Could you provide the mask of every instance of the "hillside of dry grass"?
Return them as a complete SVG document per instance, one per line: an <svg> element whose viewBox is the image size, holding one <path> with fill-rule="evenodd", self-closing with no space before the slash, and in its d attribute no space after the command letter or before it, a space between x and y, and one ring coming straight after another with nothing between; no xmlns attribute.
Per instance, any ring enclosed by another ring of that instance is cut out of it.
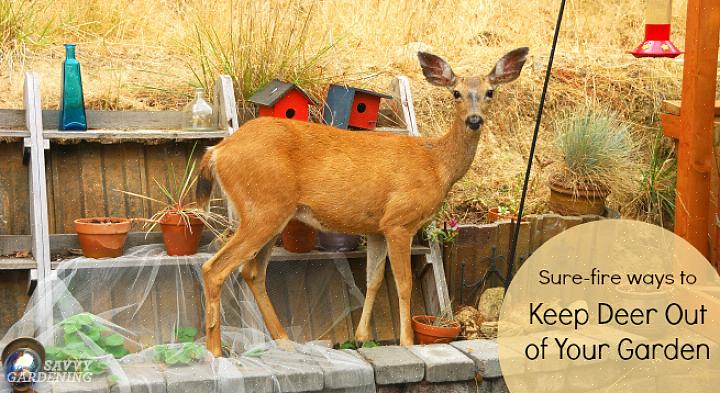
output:
<svg viewBox="0 0 720 393"><path fill-rule="evenodd" d="M451 98L447 92L431 86L423 80L414 54L418 49L429 50L447 59L458 75L485 74L503 53L518 46L529 46L532 54L520 80L498 91L474 165L468 175L455 186L449 198L447 212L465 221L480 221L488 208L502 203L511 205L517 201L559 1L510 2L499 0L375 0L359 2L351 0L276 0L265 2L246 0L219 0L210 4L197 0L154 1L88 0L0 0L0 107L22 107L22 73L32 69L40 74L45 107L56 107L64 42L76 42L82 67L87 106L105 109L178 109L187 102L192 86L208 86L219 72L232 74L240 97L246 96L275 76L296 82L320 96L328 82L341 82L384 90L393 76L402 73L411 77L417 113L423 135L441 134L451 120ZM569 0L537 153L543 164L558 159L551 146L553 121L579 107L598 107L615 111L631 126L640 148L641 171L626 174L635 189L623 195L613 195L611 203L626 215L656 222L669 222L666 201L674 198L674 155L672 144L659 137L659 107L662 100L680 97L682 61L670 60L638 60L625 53L642 40L644 1L617 1ZM548 191L545 182L548 169L537 166L530 194L530 211L545 211ZM674 1L674 42L683 48L684 1Z"/></svg>

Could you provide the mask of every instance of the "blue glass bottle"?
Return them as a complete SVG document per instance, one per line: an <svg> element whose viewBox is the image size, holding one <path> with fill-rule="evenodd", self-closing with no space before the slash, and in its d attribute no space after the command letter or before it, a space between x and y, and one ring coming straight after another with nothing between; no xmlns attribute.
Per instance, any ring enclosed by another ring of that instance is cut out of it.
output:
<svg viewBox="0 0 720 393"><path fill-rule="evenodd" d="M75 44L65 44L66 54L66 58L63 64L60 110L59 109L60 116L58 130L77 131L83 131L87 130L86 112L85 113L80 65L75 56Z"/></svg>

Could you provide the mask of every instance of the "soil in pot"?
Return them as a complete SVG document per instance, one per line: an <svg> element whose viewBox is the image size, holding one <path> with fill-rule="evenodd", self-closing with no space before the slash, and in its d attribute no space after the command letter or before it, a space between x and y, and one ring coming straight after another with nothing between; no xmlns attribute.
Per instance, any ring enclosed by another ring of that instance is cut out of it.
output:
<svg viewBox="0 0 720 393"><path fill-rule="evenodd" d="M453 341L458 335L460 333L461 327L460 323L456 321L449 321L445 324L434 327L433 323L437 318L433 316L429 316L421 315L412 317L412 327L414 332L416 344L423 344L446 343Z"/></svg>
<svg viewBox="0 0 720 393"><path fill-rule="evenodd" d="M357 235L353 235L337 233L321 232L318 234L320 248L326 251L339 251L343 252L356 250L359 246L361 239L361 237Z"/></svg>
<svg viewBox="0 0 720 393"><path fill-rule="evenodd" d="M85 257L94 258L111 258L121 256L128 233L131 227L131 222L128 218L108 217L94 217L90 218L79 218L74 221L75 228L81 248Z"/></svg>
<svg viewBox="0 0 720 393"><path fill-rule="evenodd" d="M317 239L317 235L315 229L298 220L292 219L286 226L282 233L282 239L283 247L288 251L296 253L306 253L312 251L315 247Z"/></svg>
<svg viewBox="0 0 720 393"><path fill-rule="evenodd" d="M167 254L171 256L181 256L192 255L197 253L204 225L198 217L193 214L187 214L183 215L175 213L166 213L160 220L161 229Z"/></svg>
<svg viewBox="0 0 720 393"><path fill-rule="evenodd" d="M610 192L607 188L592 186L575 190L565 184L558 177L551 177L549 184L551 191L549 203L550 210L557 214L566 215L603 215L605 211L605 201Z"/></svg>

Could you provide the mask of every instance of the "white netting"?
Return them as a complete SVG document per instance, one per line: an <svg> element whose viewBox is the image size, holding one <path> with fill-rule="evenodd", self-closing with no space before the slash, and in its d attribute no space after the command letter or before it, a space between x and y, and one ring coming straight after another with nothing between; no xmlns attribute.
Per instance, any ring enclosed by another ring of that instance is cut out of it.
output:
<svg viewBox="0 0 720 393"><path fill-rule="evenodd" d="M316 370L324 371L325 384L336 388L353 387L354 391L374 391L371 368L352 354L326 347L327 343L312 341L328 337L341 321L345 321L352 311L362 306L363 295L356 286L348 261L344 258L332 261L298 262L271 262L270 267L287 276L283 283L273 283L269 274L267 291L285 290L289 301L281 307L292 308L296 291L302 291L304 309L286 313L283 323L293 342L276 342L269 336L250 290L238 272L228 278L222 293L222 324L224 359L214 359L204 348L204 308L201 265L213 255L206 249L190 257L167 257L161 244L131 248L123 257L107 260L77 258L63 262L57 269L54 276L38 286L22 319L12 326L0 342L0 347L16 337L25 336L36 337L47 349L48 359L59 361L63 370L93 375L91 384L106 384L120 392L132 392L145 381L147 391L165 378L182 380L188 373L207 374L207 383L216 391L250 392L259 391L296 391L301 380L296 374ZM39 383L37 392L51 391L53 383ZM304 285L290 289L294 277L303 277ZM333 370L342 370L342 377L332 380ZM55 388L74 385L57 382ZM9 386L1 386L0 392L9 391ZM338 282L344 287L338 296ZM49 306L53 311L41 314ZM271 386L257 387L269 382ZM308 315L321 315L311 319Z"/></svg>

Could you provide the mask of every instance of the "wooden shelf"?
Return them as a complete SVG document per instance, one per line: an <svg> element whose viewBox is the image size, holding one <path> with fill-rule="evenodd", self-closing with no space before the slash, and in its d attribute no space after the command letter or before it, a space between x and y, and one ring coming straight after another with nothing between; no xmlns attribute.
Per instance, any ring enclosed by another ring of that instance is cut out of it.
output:
<svg viewBox="0 0 720 393"><path fill-rule="evenodd" d="M67 131L47 130L43 132L43 137L53 142L64 144L83 142L94 142L108 144L126 142L178 141L187 140L210 139L221 139L229 135L227 130L205 131L160 130L99 130L77 131ZM23 138L31 136L28 131L18 130L0 130L0 138Z"/></svg>
<svg viewBox="0 0 720 393"><path fill-rule="evenodd" d="M209 254L205 253L197 255L185 257L161 256L153 257L153 263L148 265L144 259L118 258L112 258L92 260L87 260L72 262L75 258L65 259L52 261L52 269L57 269L61 263L71 263L74 269L132 268L130 267L159 266L199 265L208 260ZM280 247L275 247L271 258L271 262L308 261L328 261L338 259L351 259L364 258L366 254L365 248L354 251L344 252L332 252L316 250L306 253L292 253ZM0 259L0 270L19 270L36 268L36 264L33 258L16 258L6 257ZM425 255L430 253L430 248L419 245L412 248L412 255Z"/></svg>

